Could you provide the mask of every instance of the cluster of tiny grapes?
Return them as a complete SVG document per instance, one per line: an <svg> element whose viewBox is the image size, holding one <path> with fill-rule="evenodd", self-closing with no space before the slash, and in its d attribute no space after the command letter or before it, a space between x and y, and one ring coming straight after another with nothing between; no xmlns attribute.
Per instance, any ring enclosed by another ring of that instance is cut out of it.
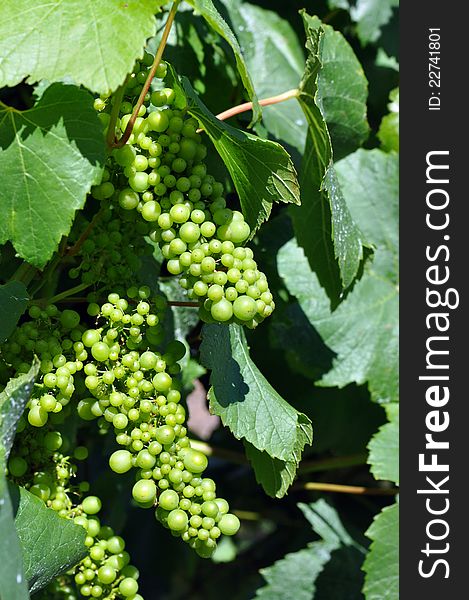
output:
<svg viewBox="0 0 469 600"><path fill-rule="evenodd" d="M89 484L83 480L76 486L72 484L78 468L72 459L83 460L87 458L88 452L86 448L81 446L76 447L72 457L63 453L71 443L60 431L52 428L50 423L39 429L31 425L22 417L18 427L18 431L8 464L8 473L13 480L26 488L62 517L73 520L75 524L82 526L86 530L85 545L88 550L87 556L65 576L53 582L43 594L47 594L45 598L55 597L66 600L76 600L75 587L81 597L117 599L144 600L138 593L138 570L130 564L130 556L125 550L125 542L109 527L101 524L97 514L101 509L101 501L95 496L85 496L78 505L75 499L89 492Z"/></svg>
<svg viewBox="0 0 469 600"><path fill-rule="evenodd" d="M242 213L226 206L223 184L210 175L204 162L207 150L198 131L198 122L188 114L184 106L185 100L178 97L172 88L164 87L163 81L167 74L167 64L161 63L156 71L157 89L147 94L127 143L111 152L104 182L92 188L92 194L97 200L109 199L129 213L138 212L147 226L150 239L159 244L169 272L180 277L181 286L188 291L188 296L200 303L200 315L203 321L234 322L253 328L273 312L275 305L265 275L259 271L251 249L244 247L252 232ZM136 98L140 92L153 56L146 54L142 62L138 63L127 83L117 125L124 132L131 116ZM95 104L105 125L109 123L109 103L100 97Z"/></svg>
<svg viewBox="0 0 469 600"><path fill-rule="evenodd" d="M72 280L79 278L84 285L98 285L104 282L107 288L125 290L122 286L122 282L135 283L140 269L140 257L152 253L152 248L145 240L145 236L150 232L150 225L140 220L136 221L129 213L104 198L100 206L99 212L95 214L92 224L85 220L76 222L69 238L69 244L80 244L76 251L76 265L69 269L68 274ZM109 171L105 168L103 179L107 180L110 176ZM80 243L80 238L86 231L87 237Z"/></svg>
<svg viewBox="0 0 469 600"><path fill-rule="evenodd" d="M68 405L75 390L74 378L76 374L82 370L88 354L81 340L84 329L80 324L80 316L76 311L70 310L59 311L56 305L51 304L42 309L38 306L32 306L29 310L30 319L17 327L10 337L0 348L0 362L4 364L2 370L8 372L10 377L29 372L34 355L40 359L39 376L27 405L27 420L33 426L42 428L50 419L57 424L62 418L57 416Z"/></svg>
<svg viewBox="0 0 469 600"><path fill-rule="evenodd" d="M125 299L114 293L109 295L108 302L100 307L98 317L99 327L84 332L83 341L90 348L93 359L85 364L86 384L91 396L80 401L78 408L79 415L85 420L99 418L102 427L113 426L117 444L123 447L110 455L109 464L115 473L125 473L134 468L136 481L131 492L137 504L146 508L157 506L156 517L166 527L193 547L201 557L212 556L220 534L233 535L239 528L239 519L230 513L227 501L217 497L215 481L202 477L208 463L206 456L193 448L187 435L186 412L182 405L178 379L174 377L181 370L178 362L185 354L185 345L176 341L169 344L163 353L156 351L153 335L158 336L158 314L152 313L148 301L140 299L134 307ZM136 294L134 290L129 290L131 296Z"/></svg>

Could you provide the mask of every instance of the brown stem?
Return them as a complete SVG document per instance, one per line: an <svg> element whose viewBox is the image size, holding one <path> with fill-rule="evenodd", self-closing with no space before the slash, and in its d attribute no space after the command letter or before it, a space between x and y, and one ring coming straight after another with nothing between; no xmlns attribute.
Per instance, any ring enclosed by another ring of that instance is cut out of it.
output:
<svg viewBox="0 0 469 600"><path fill-rule="evenodd" d="M232 107L216 115L217 120L225 120L238 114L252 110L252 102L248 102ZM266 106L276 104L298 96L298 89L291 89L291 90L275 96L259 100L259 104L262 106ZM204 129L198 129L199 134Z"/></svg>
<svg viewBox="0 0 469 600"><path fill-rule="evenodd" d="M168 306L183 307L197 307L197 308L201 305L197 302L183 301L169 301L167 302Z"/></svg>
<svg viewBox="0 0 469 600"><path fill-rule="evenodd" d="M367 456L366 452L353 455L341 457L331 457L317 460L303 461L300 465L298 472L303 474L307 473L330 470L362 465L366 464Z"/></svg>
<svg viewBox="0 0 469 600"><path fill-rule="evenodd" d="M298 491L302 490L311 491L332 492L353 494L358 495L382 495L386 496L391 495L395 495L399 493L398 488L370 488L362 486L354 486L329 483L309 482L306 483L298 484L293 487L293 491Z"/></svg>
<svg viewBox="0 0 469 600"><path fill-rule="evenodd" d="M139 111L143 103L157 69L160 63L169 35L177 10L180 0L174 0L173 4L169 13L159 46L151 68L128 123L124 132L123 136L112 144L112 147L118 148L123 146L128 140L132 132Z"/></svg>
<svg viewBox="0 0 469 600"><path fill-rule="evenodd" d="M77 254L80 250L84 242L89 236L94 227L101 216L101 211L99 211L96 213L91 221L75 244L68 249L66 256L73 256Z"/></svg>

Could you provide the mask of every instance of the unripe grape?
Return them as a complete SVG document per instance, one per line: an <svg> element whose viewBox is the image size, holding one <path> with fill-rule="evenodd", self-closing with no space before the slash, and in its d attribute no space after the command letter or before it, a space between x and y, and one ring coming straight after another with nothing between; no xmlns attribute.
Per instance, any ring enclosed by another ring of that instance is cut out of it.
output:
<svg viewBox="0 0 469 600"><path fill-rule="evenodd" d="M130 452L126 450L117 450L110 456L109 463L110 467L114 472L122 474L130 470L132 466L132 456Z"/></svg>
<svg viewBox="0 0 469 600"><path fill-rule="evenodd" d="M133 487L132 492L133 498L138 502L142 503L153 502L156 497L156 487L155 483L151 480L144 480L142 479L136 483Z"/></svg>
<svg viewBox="0 0 469 600"><path fill-rule="evenodd" d="M166 490L161 493L159 500L159 506L164 509L169 511L173 510L177 508L179 504L179 495L173 490Z"/></svg>
<svg viewBox="0 0 469 600"><path fill-rule="evenodd" d="M208 459L203 453L190 448L185 452L183 460L185 468L192 473L201 473L207 468L208 464Z"/></svg>
<svg viewBox="0 0 469 600"><path fill-rule="evenodd" d="M223 535L235 535L238 531L240 526L240 522L238 518L234 515L230 513L226 513L228 514L224 514L218 523L218 527Z"/></svg>
<svg viewBox="0 0 469 600"><path fill-rule="evenodd" d="M85 513L91 515L97 514L101 509L101 501L98 497L94 496L89 496L84 498L82 502L82 507Z"/></svg>
<svg viewBox="0 0 469 600"><path fill-rule="evenodd" d="M170 512L167 517L167 523L169 528L174 531L180 532L185 530L188 524L188 517L186 513L180 509L175 509Z"/></svg>

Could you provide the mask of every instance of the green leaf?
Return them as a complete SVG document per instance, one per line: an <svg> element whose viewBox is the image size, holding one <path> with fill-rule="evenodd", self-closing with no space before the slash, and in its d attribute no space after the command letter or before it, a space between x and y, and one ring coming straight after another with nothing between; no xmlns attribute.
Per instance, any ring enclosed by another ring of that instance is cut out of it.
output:
<svg viewBox="0 0 469 600"><path fill-rule="evenodd" d="M2 208L0 219L0 245L10 239L20 256L35 266L42 268L56 249L61 237L69 232L76 210L82 208L92 184L97 183L104 163L104 139L100 122L92 106L92 98L87 92L70 85L53 84L44 93L39 101L32 109L22 112L0 105L0 167L2 172L15 174L4 179L0 197Z"/></svg>
<svg viewBox="0 0 469 600"><path fill-rule="evenodd" d="M336 595L326 595L321 591L322 585L322 574L336 552L343 552L342 560L355 563L357 556L361 556L363 549L356 544L346 531L341 522L336 511L322 499L308 505L300 503L298 505L316 533L320 536L321 540L310 543L304 548L296 552L288 554L271 566L259 571L267 581L267 585L257 590L256 598L261 598L265 600L283 600L287 598L295 598L295 600L310 600L321 597L334 598L340 598ZM353 587L348 580L347 598L352 598Z"/></svg>
<svg viewBox="0 0 469 600"><path fill-rule="evenodd" d="M4 459L7 459L12 446L16 430L17 423L24 411L26 404L30 397L33 389L35 379L39 371L39 361L36 357L29 372L12 379L8 382L5 388L0 394L0 446L4 451Z"/></svg>
<svg viewBox="0 0 469 600"><path fill-rule="evenodd" d="M389 422L382 426L372 438L368 445L369 455L367 463L370 464L370 469L376 479L381 480L388 480L399 484L399 403L392 403L385 406Z"/></svg>
<svg viewBox="0 0 469 600"><path fill-rule="evenodd" d="M366 573L363 591L367 600L396 600L399 596L399 507L397 503L383 509L375 518L366 534L372 541L369 552L363 565L363 569Z"/></svg>
<svg viewBox="0 0 469 600"><path fill-rule="evenodd" d="M217 119L205 106L194 91L186 78L182 78L183 89L179 88L187 97L189 112L198 119L210 138L225 164L232 178L240 199L242 211L253 231L269 217L273 202L300 203L299 190L295 169L289 155L281 145L272 141L262 139L252 134L241 131ZM174 85L180 86L178 81L174 75Z"/></svg>
<svg viewBox="0 0 469 600"><path fill-rule="evenodd" d="M390 101L388 105L390 112L389 114L384 116L381 122L378 133L378 137L381 143L382 147L385 151L394 151L399 152L399 88L392 90L389 97Z"/></svg>
<svg viewBox="0 0 469 600"><path fill-rule="evenodd" d="M6 461L5 450L2 444L0 444L0 557L0 598L7 600L28 600L29 596L27 584L27 580L23 573L23 560L18 537L14 522L14 515L13 508L5 475Z"/></svg>
<svg viewBox="0 0 469 600"><path fill-rule="evenodd" d="M223 4L226 9L233 27L237 34L247 64L249 68L257 95L261 98L268 98L298 87L304 68L304 55L296 34L289 22L283 19L275 12L238 0L224 0ZM306 137L306 120L300 106L293 100L263 107L262 122L273 137L295 148L302 154Z"/></svg>
<svg viewBox="0 0 469 600"><path fill-rule="evenodd" d="M381 34L381 28L388 23L392 16L392 9L398 6L400 0L357 0L353 2L350 0L329 0L329 8L342 8L349 11L351 19L357 24L357 34L363 45L377 41Z"/></svg>
<svg viewBox="0 0 469 600"><path fill-rule="evenodd" d="M0 343L2 343L7 339L14 329L20 317L26 309L29 299L26 288L22 282L16 281L12 281L8 283L0 286Z"/></svg>
<svg viewBox="0 0 469 600"><path fill-rule="evenodd" d="M0 25L0 54L2 61L0 68L0 86L14 86L28 76L28 83L34 83L43 79L53 82L71 80L77 85L83 85L94 92L103 93L116 89L132 69L137 58L142 56L146 39L154 34L155 28L154 14L164 2L160 0L128 0L122 3L111 0L61 0L51 3L31 2L27 0L4 3Z"/></svg>
<svg viewBox="0 0 469 600"><path fill-rule="evenodd" d="M22 550L24 565L24 572L29 584L29 588L33 592L41 589L57 576L79 562L87 553L87 549L84 544L86 535L84 528L75 524L70 520L59 516L56 512L49 508L38 498L23 488L13 488L17 496L18 506L15 521L16 528Z"/></svg>
<svg viewBox="0 0 469 600"><path fill-rule="evenodd" d="M29 598L27 587L27 580L23 572L23 559L19 541L13 518L14 512L5 474L7 461L16 431L17 423L31 394L35 378L39 369L39 362L36 358L29 372L9 381L4 389L0 394L0 541L0 598L11 600L24 600Z"/></svg>
<svg viewBox="0 0 469 600"><path fill-rule="evenodd" d="M324 24L316 17L310 17L303 12L303 18L307 24L308 29L322 29L323 33L320 46L320 56L321 68L318 75L317 88L317 101L328 127L335 161L354 151L366 141L369 133L369 128L367 120L367 105L368 85L363 69L352 48L342 34L328 25Z"/></svg>
<svg viewBox="0 0 469 600"><path fill-rule="evenodd" d="M299 412L298 419L298 425L296 431L296 440L294 450L289 460L281 460L277 458L272 458L266 451L262 452L246 441L244 443L247 456L254 470L256 481L262 486L264 490L269 496L280 498L284 496L295 479L296 473L301 457L304 446L312 443L312 431L309 419L304 415Z"/></svg>
<svg viewBox="0 0 469 600"><path fill-rule="evenodd" d="M294 241L287 243L280 251L278 257L278 269L290 293L297 298L307 318L319 333L327 346L336 353L332 369L320 381L321 385L342 387L352 382L359 384L367 382L374 400L383 402L398 400L398 328L397 251L398 179L397 156L376 150L370 151L360 150L337 164L340 180L353 216L369 240L377 247L374 260L366 266L362 278L334 312L328 308L328 299L317 278L311 271L303 252Z"/></svg>
<svg viewBox="0 0 469 600"><path fill-rule="evenodd" d="M383 402L397 399L398 389L397 350L397 332L398 296L395 284L387 278L389 263L379 261L377 256L372 266L368 266L362 279L355 285L354 289L332 314L329 309L323 309L327 302L327 297L314 274L310 271L308 263L301 248L292 241L285 245L279 253L278 262L279 271L289 290L298 300L307 318L319 333L327 346L336 353L332 370L322 377L318 385L343 387L352 382L359 384L367 382L374 400ZM298 271L303 271L302 277L297 277ZM290 267L295 264L295 271Z"/></svg>
<svg viewBox="0 0 469 600"><path fill-rule="evenodd" d="M253 124L261 117L261 110L247 66L244 56L237 39L231 29L215 7L212 0L187 0L204 18L207 22L209 26L228 42L234 52L237 68L249 97L253 103Z"/></svg>
<svg viewBox="0 0 469 600"><path fill-rule="evenodd" d="M223 424L229 428L237 439L244 439L261 451L267 452L271 457L290 462L297 451L298 426L311 433L311 426L308 420L285 401L272 387L260 372L250 358L246 340L242 327L234 324L229 326L214 324L204 326L200 351L202 364L212 371L210 380L212 387L209 393L211 412L221 417Z"/></svg>
<svg viewBox="0 0 469 600"><path fill-rule="evenodd" d="M334 171L332 146L329 132L322 109L323 100L320 96L319 78L322 70L322 53L324 33L319 20L302 12L307 38L308 57L304 76L300 85L299 100L309 125L305 151L300 174L300 185L302 193L301 206L292 210L292 216L296 235L299 243L304 249L312 268L316 272L321 283L334 303L338 300L342 289L348 288L355 278L363 256L362 237L350 214L344 199Z"/></svg>

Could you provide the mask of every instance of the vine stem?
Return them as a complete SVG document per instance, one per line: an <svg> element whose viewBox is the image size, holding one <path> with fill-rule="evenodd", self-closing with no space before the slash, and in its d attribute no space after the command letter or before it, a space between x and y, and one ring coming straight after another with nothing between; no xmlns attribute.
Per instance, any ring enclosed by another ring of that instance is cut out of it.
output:
<svg viewBox="0 0 469 600"><path fill-rule="evenodd" d="M298 472L303 474L320 471L324 471L334 469L338 469L362 465L366 464L367 456L366 452L354 455L339 457L331 457L323 459L306 461L301 463Z"/></svg>
<svg viewBox="0 0 469 600"><path fill-rule="evenodd" d="M126 85L128 81L128 77L126 77L123 84L118 88L114 97L106 139L107 146L111 149L113 148L116 141L116 135L115 130L120 108L120 106L122 103Z"/></svg>
<svg viewBox="0 0 469 600"><path fill-rule="evenodd" d="M211 446L210 444L200 441L195 440L191 440L191 447L201 452L207 456L214 456L228 461L237 464L248 464L248 460L243 454L236 452L217 447Z"/></svg>
<svg viewBox="0 0 469 600"><path fill-rule="evenodd" d="M298 491L302 490L311 491L329 492L344 493L358 495L382 495L384 496L395 495L399 493L398 488L371 488L363 486L354 486L329 483L315 482L306 482L294 486L293 490Z"/></svg>
<svg viewBox="0 0 469 600"><path fill-rule="evenodd" d="M174 0L173 4L169 13L158 49L151 68L133 111L125 130L124 133L120 139L114 141L111 146L113 148L120 148L127 142L132 132L139 111L142 105L161 60L178 7L180 0Z"/></svg>
<svg viewBox="0 0 469 600"><path fill-rule="evenodd" d="M274 96L259 100L259 104L262 106L266 106L280 103L296 97L298 96L299 90L295 88ZM252 110L252 102L246 102L228 109L216 115L217 120L225 120L238 114ZM202 132L204 130L199 128L198 132Z"/></svg>
<svg viewBox="0 0 469 600"><path fill-rule="evenodd" d="M81 248L84 242L89 236L91 232L95 226L101 215L101 211L98 211L93 218L80 237L75 244L68 249L66 256L73 256L77 254Z"/></svg>
<svg viewBox="0 0 469 600"><path fill-rule="evenodd" d="M82 283L69 289L54 296L50 298L43 298L32 301L31 304L41 304L50 303L50 304L54 303L59 302L89 287L91 284Z"/></svg>
<svg viewBox="0 0 469 600"><path fill-rule="evenodd" d="M24 261L21 264L11 277L9 281L18 281L23 282L25 286L29 285L37 273L39 272L37 268Z"/></svg>
<svg viewBox="0 0 469 600"><path fill-rule="evenodd" d="M201 305L197 302L185 301L169 301L167 302L168 306L181 307L192 307L197 308Z"/></svg>

